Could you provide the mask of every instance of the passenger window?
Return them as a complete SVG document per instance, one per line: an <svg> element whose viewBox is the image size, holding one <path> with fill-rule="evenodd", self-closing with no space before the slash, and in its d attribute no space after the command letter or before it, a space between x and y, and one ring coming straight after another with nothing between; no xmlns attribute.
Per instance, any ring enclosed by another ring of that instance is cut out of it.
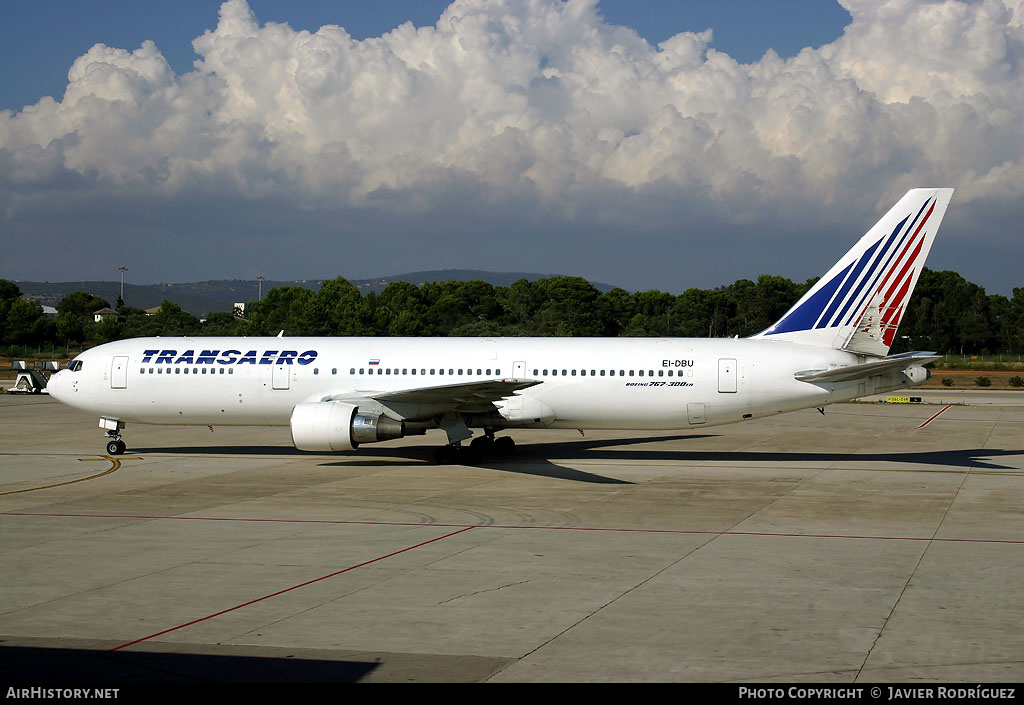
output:
<svg viewBox="0 0 1024 705"><path fill-rule="evenodd" d="M605 376L605 370L602 369L600 372L600 376Z"/></svg>
<svg viewBox="0 0 1024 705"><path fill-rule="evenodd" d="M416 368L411 368L411 373L412 375L416 375L417 373Z"/></svg>
<svg viewBox="0 0 1024 705"><path fill-rule="evenodd" d="M407 368L402 369L402 375L407 375L408 373Z"/></svg>
<svg viewBox="0 0 1024 705"><path fill-rule="evenodd" d="M492 373L491 369L487 369L486 372L486 373L489 377Z"/></svg>
<svg viewBox="0 0 1024 705"><path fill-rule="evenodd" d="M318 375L319 371L318 368L314 368L313 373L314 375Z"/></svg>
<svg viewBox="0 0 1024 705"><path fill-rule="evenodd" d="M629 371L629 376L634 376L634 371L632 370Z"/></svg>
<svg viewBox="0 0 1024 705"><path fill-rule="evenodd" d="M481 375L482 373L481 369L477 369L476 372L477 375Z"/></svg>
<svg viewBox="0 0 1024 705"><path fill-rule="evenodd" d="M644 376L644 372L643 370L639 370L639 376L642 377Z"/></svg>
<svg viewBox="0 0 1024 705"><path fill-rule="evenodd" d="M435 369L436 368L431 368L430 373L431 375L435 375L436 374Z"/></svg>
<svg viewBox="0 0 1024 705"><path fill-rule="evenodd" d="M572 377L573 376L576 376L577 373L575 369L574 368L571 372Z"/></svg>

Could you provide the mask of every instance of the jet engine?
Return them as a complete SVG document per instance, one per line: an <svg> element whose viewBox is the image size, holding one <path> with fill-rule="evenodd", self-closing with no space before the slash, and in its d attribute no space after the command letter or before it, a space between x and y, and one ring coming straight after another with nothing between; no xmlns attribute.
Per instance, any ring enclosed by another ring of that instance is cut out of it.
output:
<svg viewBox="0 0 1024 705"><path fill-rule="evenodd" d="M349 403L328 401L304 403L295 406L290 417L290 427L293 443L297 449L308 451L338 451L355 449L362 443L370 443L400 438L406 435L404 422L379 414L359 413L358 407Z"/></svg>

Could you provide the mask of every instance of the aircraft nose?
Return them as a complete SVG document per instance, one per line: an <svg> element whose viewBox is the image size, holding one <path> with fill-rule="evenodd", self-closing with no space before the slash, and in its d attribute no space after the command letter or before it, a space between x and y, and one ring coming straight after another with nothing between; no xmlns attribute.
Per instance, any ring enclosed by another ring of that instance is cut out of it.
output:
<svg viewBox="0 0 1024 705"><path fill-rule="evenodd" d="M65 373L63 369L52 375L47 381L46 390L53 398L61 400L61 393L63 385Z"/></svg>

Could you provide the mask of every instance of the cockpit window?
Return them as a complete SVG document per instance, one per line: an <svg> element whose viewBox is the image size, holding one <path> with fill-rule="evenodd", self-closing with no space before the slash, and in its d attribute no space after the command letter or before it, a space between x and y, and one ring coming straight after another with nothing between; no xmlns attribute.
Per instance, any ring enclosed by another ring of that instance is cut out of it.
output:
<svg viewBox="0 0 1024 705"><path fill-rule="evenodd" d="M74 372L79 372L82 368L83 362L80 360L74 360L69 362L67 368L68 369Z"/></svg>

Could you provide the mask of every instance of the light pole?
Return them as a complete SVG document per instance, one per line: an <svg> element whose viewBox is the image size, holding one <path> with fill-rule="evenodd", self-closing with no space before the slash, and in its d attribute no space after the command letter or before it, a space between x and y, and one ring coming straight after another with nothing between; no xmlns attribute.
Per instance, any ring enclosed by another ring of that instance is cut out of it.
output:
<svg viewBox="0 0 1024 705"><path fill-rule="evenodd" d="M261 274L256 277L259 283L259 291L258 300L262 301L262 283L266 277Z"/></svg>
<svg viewBox="0 0 1024 705"><path fill-rule="evenodd" d="M120 293L120 300L122 307L124 304L123 292L124 284L124 272L127 271L127 267L122 266L118 267L120 273L121 278Z"/></svg>

